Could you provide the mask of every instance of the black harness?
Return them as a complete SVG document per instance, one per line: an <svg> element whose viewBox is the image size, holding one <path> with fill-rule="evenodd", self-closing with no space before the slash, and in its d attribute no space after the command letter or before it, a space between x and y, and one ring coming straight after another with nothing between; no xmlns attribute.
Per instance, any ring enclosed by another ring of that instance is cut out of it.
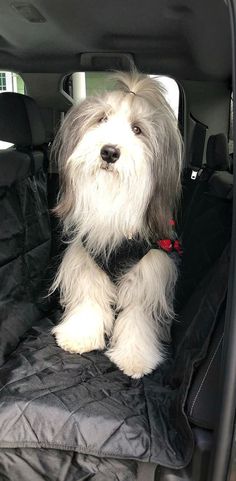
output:
<svg viewBox="0 0 236 481"><path fill-rule="evenodd" d="M104 254L94 255L90 254L99 267L106 272L106 273L114 283L118 279L120 275L140 261L151 249L155 249L162 250L172 257L176 263L179 263L179 257L182 253L181 247L179 242L177 239L173 240L167 239L149 243L147 241L140 239L124 239L124 241L113 251L107 256L102 255ZM86 250L86 242L83 240L83 244Z"/></svg>

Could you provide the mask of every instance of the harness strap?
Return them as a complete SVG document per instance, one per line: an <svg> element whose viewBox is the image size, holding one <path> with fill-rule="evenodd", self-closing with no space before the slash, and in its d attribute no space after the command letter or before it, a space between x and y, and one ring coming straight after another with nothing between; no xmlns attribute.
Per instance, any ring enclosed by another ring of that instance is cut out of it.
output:
<svg viewBox="0 0 236 481"><path fill-rule="evenodd" d="M96 255L92 255L92 257L99 267L104 270L114 283L123 272L137 263L152 249L162 250L169 255L178 263L179 259L178 258L182 255L182 251L180 243L178 239L173 240L169 239L159 240L155 242L149 243L146 241L138 239L124 239L120 246L115 250L111 252L109 256L102 254ZM83 239L83 245L86 250L86 241Z"/></svg>

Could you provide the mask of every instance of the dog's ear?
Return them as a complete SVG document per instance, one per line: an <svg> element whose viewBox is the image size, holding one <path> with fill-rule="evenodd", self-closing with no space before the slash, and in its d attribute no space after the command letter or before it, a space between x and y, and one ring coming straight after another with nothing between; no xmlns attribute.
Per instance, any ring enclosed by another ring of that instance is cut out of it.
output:
<svg viewBox="0 0 236 481"><path fill-rule="evenodd" d="M53 213L61 219L64 220L71 210L74 202L74 196L70 178L67 174L67 162L74 150L79 140L80 135L79 128L79 124L77 129L73 129L73 135L71 135L73 126L79 113L79 107L72 107L69 111L61 125L57 133L53 143L50 155L53 164L57 165L59 174L60 188L58 198L58 202L56 206L53 210Z"/></svg>
<svg viewBox="0 0 236 481"><path fill-rule="evenodd" d="M181 177L183 144L181 136L177 125L177 121L172 111L167 107L164 115L158 114L155 124L156 136L156 141L151 164L153 181L153 190L146 214L146 221L148 228L151 232L152 236L156 236L160 238L170 238L172 233L171 221L175 216L181 195Z"/></svg>
<svg viewBox="0 0 236 481"><path fill-rule="evenodd" d="M104 115L104 111L105 107L103 99L98 97L89 97L78 105L71 108L64 120L56 136L52 146L51 155L52 160L57 163L61 187L59 192L58 205L54 208L54 213L63 220L73 211L75 205L74 184L75 173L73 163L68 162L78 144L87 130L98 122L100 118Z"/></svg>
<svg viewBox="0 0 236 481"><path fill-rule="evenodd" d="M166 100L166 92L164 87L158 80L145 75L141 75L133 70L130 74L124 73L116 73L115 78L118 82L118 86L122 91L135 94L132 98L133 102L140 102L143 100L147 102L150 108L151 126L149 131L147 147L151 168L151 178L152 184L151 197L146 212L146 226L149 233L153 237L170 238L172 231L170 220L171 221L175 215L178 205L181 193L182 144L182 139L178 127L176 118L171 108Z"/></svg>
<svg viewBox="0 0 236 481"><path fill-rule="evenodd" d="M67 114L59 130L58 131L52 146L51 154L58 164L60 174L66 168L66 164L68 160L73 153L77 145L87 130L92 126L97 123L100 118L104 115L104 109L107 109L102 98L96 97L89 97L77 105L71 108Z"/></svg>

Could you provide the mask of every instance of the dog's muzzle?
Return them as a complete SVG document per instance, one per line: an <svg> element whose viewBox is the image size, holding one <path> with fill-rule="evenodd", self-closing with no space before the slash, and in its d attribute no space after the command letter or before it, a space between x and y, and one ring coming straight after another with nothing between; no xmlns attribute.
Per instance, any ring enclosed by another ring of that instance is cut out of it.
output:
<svg viewBox="0 0 236 481"><path fill-rule="evenodd" d="M113 145L109 144L108 145L104 145L101 149L100 154L102 159L109 164L112 163L114 163L119 159L120 155L120 149Z"/></svg>

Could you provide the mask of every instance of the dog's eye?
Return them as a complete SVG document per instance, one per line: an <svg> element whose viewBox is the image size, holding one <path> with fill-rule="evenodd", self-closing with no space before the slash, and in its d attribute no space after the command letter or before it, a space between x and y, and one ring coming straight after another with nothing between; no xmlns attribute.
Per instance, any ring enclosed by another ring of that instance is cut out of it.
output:
<svg viewBox="0 0 236 481"><path fill-rule="evenodd" d="M133 125L132 128L133 133L136 135L140 135L142 132L139 126L135 125Z"/></svg>
<svg viewBox="0 0 236 481"><path fill-rule="evenodd" d="M107 122L108 118L107 115L104 114L99 120L98 123L100 123Z"/></svg>

